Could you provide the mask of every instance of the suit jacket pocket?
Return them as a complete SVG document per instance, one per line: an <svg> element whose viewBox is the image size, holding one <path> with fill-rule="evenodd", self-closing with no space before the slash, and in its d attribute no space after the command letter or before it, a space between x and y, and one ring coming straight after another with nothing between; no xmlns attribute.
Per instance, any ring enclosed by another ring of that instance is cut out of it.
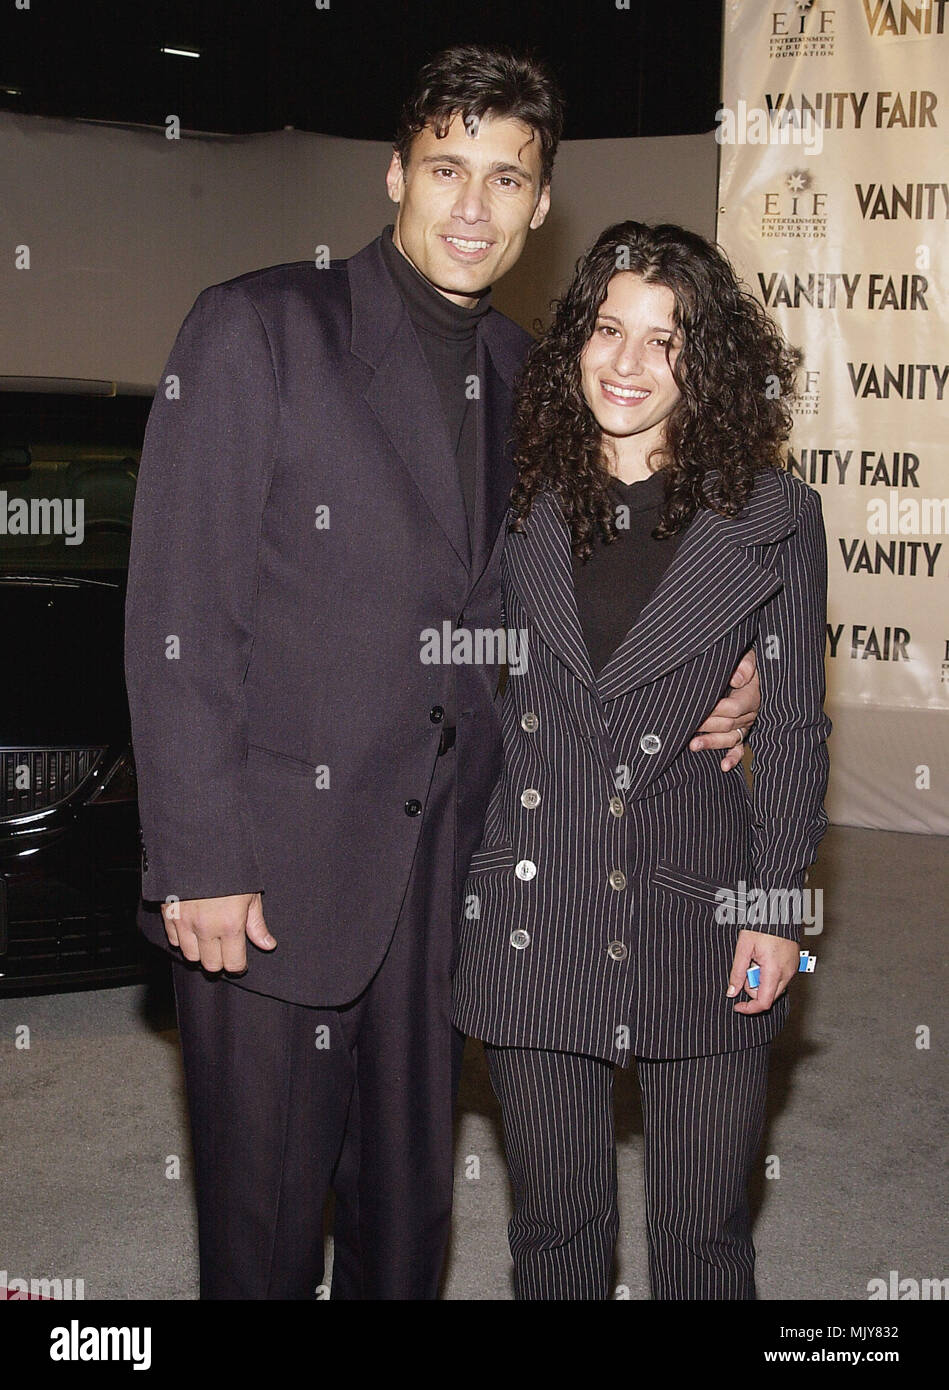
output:
<svg viewBox="0 0 949 1390"><path fill-rule="evenodd" d="M725 889L733 891L731 885L699 875L688 869L680 867L669 860L661 860L652 871L651 881L654 885L686 896L696 901L716 906L723 900L718 895Z"/></svg>
<svg viewBox="0 0 949 1390"><path fill-rule="evenodd" d="M315 782L317 771L316 765L292 755L286 754L255 744L247 744L247 764L249 768L262 771L266 773L308 779L311 783Z"/></svg>
<svg viewBox="0 0 949 1390"><path fill-rule="evenodd" d="M470 875L496 870L513 869L515 861L513 847L509 846L479 849L472 856L468 871Z"/></svg>

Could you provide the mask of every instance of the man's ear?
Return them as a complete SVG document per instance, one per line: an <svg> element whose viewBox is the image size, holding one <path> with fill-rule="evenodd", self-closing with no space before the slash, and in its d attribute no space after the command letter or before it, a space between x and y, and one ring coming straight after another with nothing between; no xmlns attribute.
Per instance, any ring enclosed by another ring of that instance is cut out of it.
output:
<svg viewBox="0 0 949 1390"><path fill-rule="evenodd" d="M543 188L529 225L532 230L539 228L543 223L547 215L550 204L550 191L549 184L545 184Z"/></svg>
<svg viewBox="0 0 949 1390"><path fill-rule="evenodd" d="M401 202L404 189L404 174L400 157L394 149L386 175L386 183L388 195L391 201L397 204Z"/></svg>

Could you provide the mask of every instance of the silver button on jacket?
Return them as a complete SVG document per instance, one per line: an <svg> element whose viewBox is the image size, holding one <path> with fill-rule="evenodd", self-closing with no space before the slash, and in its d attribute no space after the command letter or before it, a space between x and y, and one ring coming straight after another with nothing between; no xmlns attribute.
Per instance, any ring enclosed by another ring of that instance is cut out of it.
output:
<svg viewBox="0 0 949 1390"><path fill-rule="evenodd" d="M510 942L512 947L519 950L527 947L530 942L530 935L526 930L518 929L511 933Z"/></svg>
<svg viewBox="0 0 949 1390"><path fill-rule="evenodd" d="M551 486L538 488L521 530L504 534L502 584L510 630L523 633L531 658L521 674L511 673L496 703L504 750L484 812L484 844L464 889L481 914L460 913L452 1019L460 1031L497 1047L549 1049L626 1065L633 1056L653 1061L726 1055L771 1041L785 1024L788 991L759 1015L738 1014L724 996L736 940L719 922L723 888L738 897L740 883L799 888L828 821L821 805L827 778L829 721L822 712L827 547L819 492L780 468L755 470L753 492L737 517L699 507L652 600L601 671L594 670L576 602L569 506ZM693 754L688 745L734 670L738 654L755 646L761 664L772 634L780 640L781 678L763 699L754 730L760 757L752 796L738 769L723 776L716 758ZM796 941L800 925L771 921L767 930ZM530 934L526 951L512 945L515 930ZM541 796L536 810L525 805L534 790Z"/></svg>

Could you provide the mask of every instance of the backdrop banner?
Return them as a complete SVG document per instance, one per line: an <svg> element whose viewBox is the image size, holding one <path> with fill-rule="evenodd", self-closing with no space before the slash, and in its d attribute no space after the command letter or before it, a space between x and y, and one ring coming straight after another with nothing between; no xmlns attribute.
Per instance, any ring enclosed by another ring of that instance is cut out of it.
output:
<svg viewBox="0 0 949 1390"><path fill-rule="evenodd" d="M718 239L746 282L775 318L802 358L789 458L793 471L821 491L828 537L829 603L827 634L828 711L835 722L828 813L838 823L917 832L949 833L949 611L949 485L945 451L949 373L946 281L949 240L946 121L949 116L949 6L944 1L846 0L800 4L725 0L722 106L716 116L720 159Z"/></svg>

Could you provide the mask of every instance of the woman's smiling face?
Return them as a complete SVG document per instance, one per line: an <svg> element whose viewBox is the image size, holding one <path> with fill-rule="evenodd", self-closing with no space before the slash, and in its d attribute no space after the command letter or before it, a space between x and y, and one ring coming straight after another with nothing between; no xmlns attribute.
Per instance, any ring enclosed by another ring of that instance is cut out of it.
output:
<svg viewBox="0 0 949 1390"><path fill-rule="evenodd" d="M582 352L580 361L582 393L603 433L613 438L621 455L624 440L635 441L638 450L662 446L665 422L682 395L671 371L681 348L681 335L674 323L675 300L672 291L666 286L648 282L632 271L621 271L610 280L607 295L599 309L594 329Z"/></svg>

